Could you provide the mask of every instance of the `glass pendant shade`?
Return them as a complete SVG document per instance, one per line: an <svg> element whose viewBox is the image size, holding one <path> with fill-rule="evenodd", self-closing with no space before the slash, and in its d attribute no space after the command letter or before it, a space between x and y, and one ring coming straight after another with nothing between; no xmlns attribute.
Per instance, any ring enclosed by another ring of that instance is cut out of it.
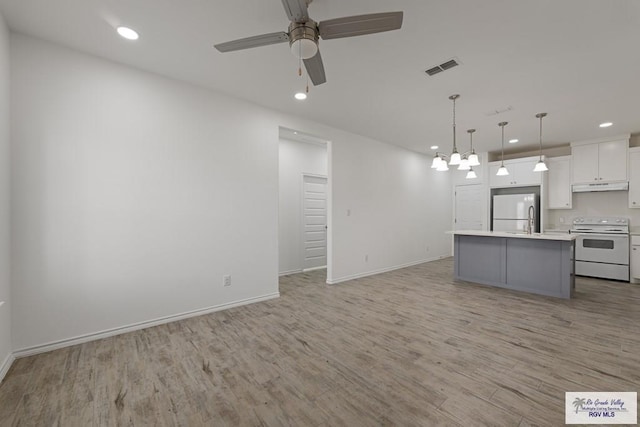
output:
<svg viewBox="0 0 640 427"><path fill-rule="evenodd" d="M476 173L471 167L466 176L466 179L473 179L477 178L477 174Z"/></svg>
<svg viewBox="0 0 640 427"><path fill-rule="evenodd" d="M458 171L459 170L467 171L471 169L471 167L469 161L466 157L463 157L458 167Z"/></svg>
<svg viewBox="0 0 640 427"><path fill-rule="evenodd" d="M543 160L539 160L536 164L533 170L535 172L541 172L548 171L548 168Z"/></svg>
<svg viewBox="0 0 640 427"><path fill-rule="evenodd" d="M431 166L431 168L435 169L438 168L438 167L443 160L437 155L433 158L433 160Z"/></svg>
<svg viewBox="0 0 640 427"><path fill-rule="evenodd" d="M469 155L468 159L470 167L471 166L479 166L480 164L478 155L474 152L473 152Z"/></svg>
<svg viewBox="0 0 640 427"><path fill-rule="evenodd" d="M436 171L448 171L449 169L449 168L446 161L442 160L438 165L436 169Z"/></svg>
<svg viewBox="0 0 640 427"><path fill-rule="evenodd" d="M509 173L507 169L503 164L498 170L496 174L498 176L505 176L509 175Z"/></svg>
<svg viewBox="0 0 640 427"><path fill-rule="evenodd" d="M452 166L459 165L461 161L461 155L456 151L454 151L451 156L451 158L448 164Z"/></svg>

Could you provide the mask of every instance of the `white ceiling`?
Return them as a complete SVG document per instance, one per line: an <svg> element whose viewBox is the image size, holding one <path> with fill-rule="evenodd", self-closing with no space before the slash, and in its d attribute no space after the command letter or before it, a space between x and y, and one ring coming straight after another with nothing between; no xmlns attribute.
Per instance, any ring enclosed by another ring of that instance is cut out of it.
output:
<svg viewBox="0 0 640 427"><path fill-rule="evenodd" d="M466 148L468 128L477 128L473 141L482 152L500 149L499 121L511 122L505 130L506 138L519 138L518 150L536 148L538 134L537 112L549 112L544 124L544 142L549 145L640 131L640 3L636 0L433 0L429 1L409 0L314 0L309 7L310 15L315 21L351 15L400 10L405 11L402 30L352 38L320 41L328 82L312 90L307 101L296 101L292 95L304 87L307 80L297 77L297 61L283 44L223 54L214 49L212 44L269 32L286 31L288 22L280 0L0 0L0 10L11 29L150 71L211 88L272 108L422 152L434 143L451 150L451 93L461 94L457 104L458 140ZM456 56L463 65L432 77L425 76L424 70ZM113 29L120 24L132 27L142 35L136 43L121 39ZM512 110L495 116L486 113L510 106ZM599 122L614 121L609 129L599 129Z"/></svg>

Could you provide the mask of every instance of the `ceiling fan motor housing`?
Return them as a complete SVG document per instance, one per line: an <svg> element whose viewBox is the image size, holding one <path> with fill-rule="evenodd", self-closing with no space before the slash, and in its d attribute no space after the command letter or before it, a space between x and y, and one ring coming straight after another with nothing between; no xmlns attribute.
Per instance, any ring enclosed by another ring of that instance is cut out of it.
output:
<svg viewBox="0 0 640 427"><path fill-rule="evenodd" d="M319 39L317 23L310 19L305 22L300 23L292 22L289 27L289 39L291 51L296 58L303 59L308 59L314 57L318 51L318 39Z"/></svg>

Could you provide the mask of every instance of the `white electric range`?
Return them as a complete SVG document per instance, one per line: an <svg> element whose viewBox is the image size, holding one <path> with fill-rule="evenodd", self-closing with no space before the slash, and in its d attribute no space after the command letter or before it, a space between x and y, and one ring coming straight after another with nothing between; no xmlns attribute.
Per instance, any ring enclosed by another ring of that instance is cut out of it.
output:
<svg viewBox="0 0 640 427"><path fill-rule="evenodd" d="M628 218L612 217L580 217L574 219L570 233L577 234L575 253L575 266L577 275L587 276L624 281L629 281L629 222Z"/></svg>

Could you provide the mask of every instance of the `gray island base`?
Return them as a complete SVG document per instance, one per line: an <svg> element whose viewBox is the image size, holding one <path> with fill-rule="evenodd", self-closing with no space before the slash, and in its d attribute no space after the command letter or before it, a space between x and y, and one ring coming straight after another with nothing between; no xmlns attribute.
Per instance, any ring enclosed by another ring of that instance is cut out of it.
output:
<svg viewBox="0 0 640 427"><path fill-rule="evenodd" d="M454 231L454 279L531 293L568 299L573 296L575 284L573 251L574 253L575 237L571 235L537 234L515 234L504 232L470 231Z"/></svg>

